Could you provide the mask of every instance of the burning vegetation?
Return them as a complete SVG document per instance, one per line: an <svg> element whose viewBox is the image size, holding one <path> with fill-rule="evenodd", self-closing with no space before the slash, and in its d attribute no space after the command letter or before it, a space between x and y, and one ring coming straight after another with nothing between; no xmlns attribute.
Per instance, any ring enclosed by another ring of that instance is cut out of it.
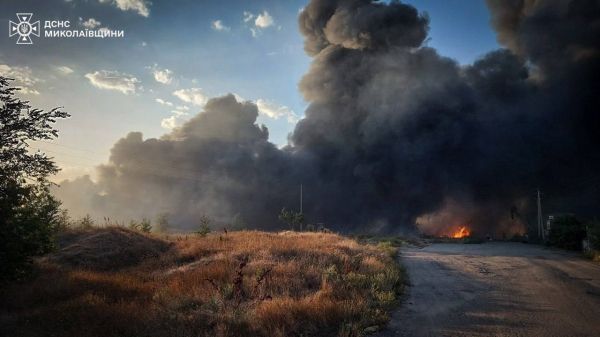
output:
<svg viewBox="0 0 600 337"><path fill-rule="evenodd" d="M469 237L471 234L470 230L466 226L462 226L450 234L450 237L453 238L462 238Z"/></svg>

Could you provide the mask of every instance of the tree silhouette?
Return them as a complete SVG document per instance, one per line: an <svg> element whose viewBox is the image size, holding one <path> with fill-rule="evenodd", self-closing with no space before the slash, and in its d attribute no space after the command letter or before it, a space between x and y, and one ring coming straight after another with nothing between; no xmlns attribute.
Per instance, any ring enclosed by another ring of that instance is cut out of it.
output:
<svg viewBox="0 0 600 337"><path fill-rule="evenodd" d="M24 276L31 263L33 256L45 253L52 248L52 236L59 221L60 213L60 203L49 194L47 176L54 174L59 170L54 161L43 153L30 151L29 142L39 140L52 140L58 136L58 132L52 125L59 119L66 118L70 115L57 108L48 111L32 108L27 101L22 101L14 96L19 89L9 85L10 79L0 76L0 276L0 280L12 279Z"/></svg>

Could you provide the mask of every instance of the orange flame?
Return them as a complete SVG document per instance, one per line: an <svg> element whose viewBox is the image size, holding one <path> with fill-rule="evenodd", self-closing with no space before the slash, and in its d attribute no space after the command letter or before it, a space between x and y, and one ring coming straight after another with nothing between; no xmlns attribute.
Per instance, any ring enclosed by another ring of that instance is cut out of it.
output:
<svg viewBox="0 0 600 337"><path fill-rule="evenodd" d="M462 238L470 236L470 230L465 226L460 226L459 229L452 233L451 236L453 238Z"/></svg>

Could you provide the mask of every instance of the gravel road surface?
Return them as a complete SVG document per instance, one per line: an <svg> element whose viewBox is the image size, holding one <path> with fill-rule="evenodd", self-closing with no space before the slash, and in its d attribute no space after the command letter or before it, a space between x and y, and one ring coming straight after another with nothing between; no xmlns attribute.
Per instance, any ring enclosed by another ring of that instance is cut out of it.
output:
<svg viewBox="0 0 600 337"><path fill-rule="evenodd" d="M483 244L433 244L424 248L402 249L401 260L408 272L411 284L408 288L406 298L397 312L393 313L389 326L377 335L381 337L396 336L558 336L600 336L600 266L571 253L555 250L532 244L490 242Z"/></svg>

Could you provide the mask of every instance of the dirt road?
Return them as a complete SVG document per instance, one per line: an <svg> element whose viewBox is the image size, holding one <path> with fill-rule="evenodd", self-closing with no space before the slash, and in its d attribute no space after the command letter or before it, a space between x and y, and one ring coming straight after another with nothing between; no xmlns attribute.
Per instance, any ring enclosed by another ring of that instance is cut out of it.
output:
<svg viewBox="0 0 600 337"><path fill-rule="evenodd" d="M377 335L381 337L396 336L515 336L600 336L600 267L573 254L549 249L541 246L518 243L491 243L481 244L433 244L422 249L412 248L403 250L401 260L407 269L411 284L406 298L400 309L394 314L388 328Z"/></svg>

